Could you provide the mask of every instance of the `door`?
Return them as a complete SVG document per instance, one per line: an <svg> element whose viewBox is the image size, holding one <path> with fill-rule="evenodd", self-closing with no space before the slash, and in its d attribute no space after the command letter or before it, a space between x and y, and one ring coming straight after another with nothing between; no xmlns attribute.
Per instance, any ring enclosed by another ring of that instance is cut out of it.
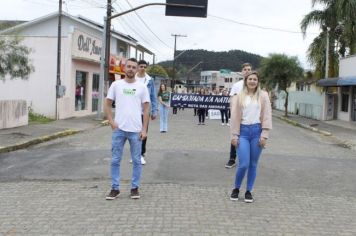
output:
<svg viewBox="0 0 356 236"><path fill-rule="evenodd" d="M353 86L352 93L352 108L351 119L352 121L356 121L356 86Z"/></svg>
<svg viewBox="0 0 356 236"><path fill-rule="evenodd" d="M326 114L326 120L333 120L334 118L334 108L335 108L334 106L335 102L334 95L332 94L327 94L326 97L327 95Z"/></svg>
<svg viewBox="0 0 356 236"><path fill-rule="evenodd" d="M94 112L98 110L98 106L99 90L99 74L93 74L92 91L92 111Z"/></svg>

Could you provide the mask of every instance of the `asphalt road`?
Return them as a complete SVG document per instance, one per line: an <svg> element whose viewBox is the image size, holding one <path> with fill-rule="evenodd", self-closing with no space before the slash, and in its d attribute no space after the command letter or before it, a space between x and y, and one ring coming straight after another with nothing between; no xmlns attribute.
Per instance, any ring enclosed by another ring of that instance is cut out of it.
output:
<svg viewBox="0 0 356 236"><path fill-rule="evenodd" d="M159 133L159 120L151 122L149 128L149 137L147 147L147 158L148 164L144 166L142 183L177 183L232 186L235 169L229 170L223 167L229 156L229 128L220 124L218 120L208 120L205 126L196 125L196 117L191 116L191 111L187 110L170 117L169 132L164 134ZM256 185L296 189L297 188L326 192L342 190L346 194L356 194L356 188L354 181L356 177L356 161L355 152L348 149L337 146L321 135L289 125L275 118L273 122L274 127L267 147L262 154L257 181ZM41 144L28 149L0 155L0 181L29 180L58 180L109 179L110 151L110 145L111 132L109 127L99 127L86 132ZM129 151L127 142L122 163L123 181L130 181L131 167L129 163Z"/></svg>

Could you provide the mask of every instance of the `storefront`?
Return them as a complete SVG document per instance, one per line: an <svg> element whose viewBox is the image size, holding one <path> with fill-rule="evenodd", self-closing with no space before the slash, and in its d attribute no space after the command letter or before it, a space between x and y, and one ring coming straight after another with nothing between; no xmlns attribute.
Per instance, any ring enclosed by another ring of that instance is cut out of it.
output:
<svg viewBox="0 0 356 236"><path fill-rule="evenodd" d="M48 117L61 119L95 114L98 109L100 70L100 62L102 46L101 36L103 27L99 24L83 17L75 17L63 12L62 19L62 26L60 84L65 90L64 97L56 98L57 76L57 50L58 34L57 30L58 14L54 13L49 15L33 20L5 30L0 33L7 37L22 37L22 44L31 49L30 58L35 69L29 76L28 80L8 80L0 86L0 97L13 100L26 100L27 105L34 112ZM150 51L141 46L133 37L112 30L110 50L111 54L109 79L104 83L104 96L110 83L124 75L125 58L137 55L138 49L144 55L149 55Z"/></svg>

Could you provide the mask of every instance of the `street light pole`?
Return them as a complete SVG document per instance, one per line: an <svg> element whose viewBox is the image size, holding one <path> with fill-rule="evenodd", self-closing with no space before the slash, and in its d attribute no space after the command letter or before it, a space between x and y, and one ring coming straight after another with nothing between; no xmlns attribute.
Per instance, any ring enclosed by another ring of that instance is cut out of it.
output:
<svg viewBox="0 0 356 236"><path fill-rule="evenodd" d="M109 17L104 17L104 25L102 42L101 57L100 73L99 82L99 93L98 104L97 119L100 120L102 119L102 111L104 96L103 98L104 86L104 75L105 63L109 63L106 59L106 55L110 52L110 49L108 49L106 44L111 42L110 41L110 35L108 41L106 39L106 33L107 25L110 25L107 23L112 21L110 20L118 17L145 7L148 6L152 6L156 5L167 6L179 7L186 8L205 9L208 7L206 6L196 5L186 4L164 3L147 3L149 4L144 4L126 11L113 15L107 16ZM109 31L110 33L110 28Z"/></svg>

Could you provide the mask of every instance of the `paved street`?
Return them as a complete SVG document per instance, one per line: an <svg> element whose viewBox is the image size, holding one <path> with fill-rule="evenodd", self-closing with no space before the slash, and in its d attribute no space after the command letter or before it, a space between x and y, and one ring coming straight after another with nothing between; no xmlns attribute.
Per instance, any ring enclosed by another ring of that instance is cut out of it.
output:
<svg viewBox="0 0 356 236"><path fill-rule="evenodd" d="M354 150L342 147L329 138L302 128L295 127L275 118L274 126L267 148L262 155L254 191L255 203L247 204L242 201L232 202L229 197L233 184L235 169L225 169L224 165L228 158L229 144L228 127L222 126L218 120L208 120L205 126L197 126L197 117L193 117L190 109L170 118L168 134L159 133L159 120L150 123L147 158L148 164L144 166L140 200L131 200L129 196L131 168L127 146L122 163L123 181L120 197L113 201L105 201L105 196L110 188L109 170L110 158L110 127L97 127L75 135L59 139L14 152L0 154L0 235L356 235L356 171L356 154Z"/></svg>

